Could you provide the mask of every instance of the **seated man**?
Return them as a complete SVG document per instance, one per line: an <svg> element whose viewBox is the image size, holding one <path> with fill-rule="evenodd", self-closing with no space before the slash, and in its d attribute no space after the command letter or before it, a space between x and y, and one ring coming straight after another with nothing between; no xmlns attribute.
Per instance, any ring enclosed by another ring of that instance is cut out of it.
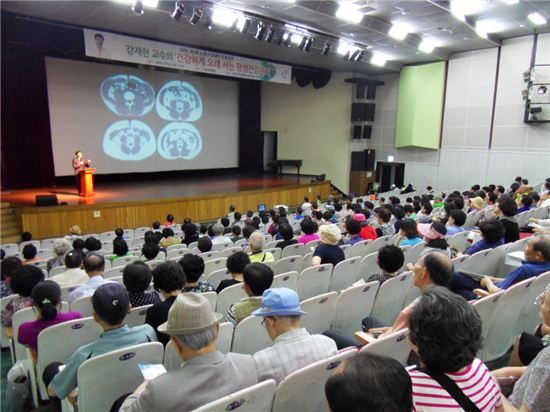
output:
<svg viewBox="0 0 550 412"><path fill-rule="evenodd" d="M212 226L212 231L214 235L211 239L213 245L225 244L227 243L229 239L228 238L224 236L224 233L225 229L223 225L219 223L217 223Z"/></svg>
<svg viewBox="0 0 550 412"><path fill-rule="evenodd" d="M271 287L274 275L272 269L265 265L260 263L252 263L245 266L243 273L243 288L248 297L243 299L235 304L231 305L229 312L225 316L225 321L231 322L236 325L242 320L250 315L261 306L262 294Z"/></svg>
<svg viewBox="0 0 550 412"><path fill-rule="evenodd" d="M302 328L300 322L301 316L307 314L300 309L298 293L288 288L275 288L264 291L260 308L253 312L253 316L260 316L264 318L263 323L269 336L274 343L272 347L264 349L254 354L254 358L257 367L259 380L274 379L278 384L289 374L308 365L336 354L337 350L335 341L322 335L310 335L305 328Z"/></svg>
<svg viewBox="0 0 550 412"><path fill-rule="evenodd" d="M254 231L250 236L248 240L250 251L249 258L252 263L274 262L275 260L272 254L268 252L264 252L263 250L265 243L265 238L263 234L259 231Z"/></svg>
<svg viewBox="0 0 550 412"><path fill-rule="evenodd" d="M413 265L409 263L406 268L413 271L413 285L423 291L427 290L435 286L446 286L449 282L452 276L452 261L445 255L437 252L433 252L422 257ZM409 317L420 298L417 298L402 310L392 326L390 327L386 326L377 318L370 316L363 319L362 324L362 330L370 334L382 336L386 336L408 327ZM361 346L367 342L347 336L340 332L333 330L329 330L322 333L332 339L337 343L339 350L351 346Z"/></svg>
<svg viewBox="0 0 550 412"><path fill-rule="evenodd" d="M199 256L190 254L186 254L180 259L179 264L181 265L185 275L186 282L183 288L182 292L187 292L202 293L215 291L214 287L210 283L203 281L199 281L199 279L204 272L205 266L203 258Z"/></svg>
<svg viewBox="0 0 550 412"><path fill-rule="evenodd" d="M72 291L69 297L69 304L80 298L87 296L91 296L99 286L113 281L103 279L103 274L105 267L105 261L104 257L94 252L88 252L85 256L83 262L84 269L88 277L87 282L81 286L78 287Z"/></svg>
<svg viewBox="0 0 550 412"><path fill-rule="evenodd" d="M87 282L89 278L85 271L81 267L84 257L81 251L72 250L65 255L64 262L66 269L64 272L53 276L49 279L57 283L62 287L83 284Z"/></svg>
<svg viewBox="0 0 550 412"><path fill-rule="evenodd" d="M466 254L471 255L480 251L496 248L504 244L503 239L504 234L505 230L501 222L493 219L482 222L479 227L481 233L482 239L477 242L466 250Z"/></svg>
<svg viewBox="0 0 550 412"><path fill-rule="evenodd" d="M232 353L223 354L216 349L216 341L219 331L219 321L222 315L213 313L207 299L199 294L188 293L179 295L169 312L167 322L159 326L159 330L170 336L171 340L183 362L180 368L165 373L150 381L146 381L137 388L135 392L126 399L119 410L123 412L136 411L191 411L203 405L245 388L255 385L258 381L256 369L252 356Z"/></svg>
<svg viewBox="0 0 550 412"><path fill-rule="evenodd" d="M530 239L525 248L525 260L521 266L507 275L504 279L485 276L479 281L462 273L458 272L453 273L449 288L469 300L475 299L479 296L486 296L508 288L517 283L532 277L535 277L545 272L550 271L550 236L543 236Z"/></svg>
<svg viewBox="0 0 550 412"><path fill-rule="evenodd" d="M103 331L98 340L80 347L68 360L64 369L58 371L61 364L56 362L49 365L45 368L43 375L44 382L48 389L48 393L54 402L54 406L60 408L60 400L70 395L70 399L74 400L74 390L77 385L77 372L80 365L90 358L130 346L148 342L153 342L157 340L154 330L148 325L141 325L130 329L124 321L127 314L131 307L127 293L123 285L115 282L110 282L99 286L92 296L92 303L94 311L93 317Z"/></svg>

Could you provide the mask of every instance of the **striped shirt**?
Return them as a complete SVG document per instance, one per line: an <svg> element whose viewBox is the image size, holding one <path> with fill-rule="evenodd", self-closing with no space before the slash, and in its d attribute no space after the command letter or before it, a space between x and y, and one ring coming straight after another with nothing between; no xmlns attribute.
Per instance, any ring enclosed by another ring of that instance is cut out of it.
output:
<svg viewBox="0 0 550 412"><path fill-rule="evenodd" d="M463 372L445 373L449 378L453 380L469 399L473 401L482 412L492 412L502 405L500 388L483 362L476 358ZM426 374L417 370L413 370L409 372L412 381L413 389L413 394L414 410L418 412L455 411L461 411L463 410L453 398L434 380Z"/></svg>
<svg viewBox="0 0 550 412"><path fill-rule="evenodd" d="M331 339L325 336L317 334L311 335L303 328L299 328L283 333L276 338L273 346L262 350L254 354L254 358L257 367L259 380L274 379L278 384L289 374L297 370L313 363L327 358L337 353L337 348L335 342Z"/></svg>

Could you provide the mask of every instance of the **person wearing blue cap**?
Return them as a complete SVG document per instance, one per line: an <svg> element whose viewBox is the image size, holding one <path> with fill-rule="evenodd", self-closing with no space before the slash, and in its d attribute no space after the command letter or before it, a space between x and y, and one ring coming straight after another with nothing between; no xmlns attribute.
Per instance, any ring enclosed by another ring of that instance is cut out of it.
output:
<svg viewBox="0 0 550 412"><path fill-rule="evenodd" d="M263 293L261 307L252 313L253 316L260 316L264 318L262 323L265 327L267 333L274 343L272 347L264 349L254 354L259 380L274 379L278 383L291 373L308 365L336 354L337 350L336 343L331 339L325 336L316 334L312 336L300 323L301 316L308 314L301 309L298 293L288 288L274 288L267 290Z"/></svg>

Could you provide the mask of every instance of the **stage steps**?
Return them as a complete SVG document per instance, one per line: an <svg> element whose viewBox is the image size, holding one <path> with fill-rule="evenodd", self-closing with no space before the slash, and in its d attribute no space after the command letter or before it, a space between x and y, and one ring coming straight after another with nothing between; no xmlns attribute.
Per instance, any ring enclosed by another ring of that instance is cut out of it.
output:
<svg viewBox="0 0 550 412"><path fill-rule="evenodd" d="M17 217L15 211L12 206L9 202L0 202L0 243L16 243L20 241L21 237L21 231Z"/></svg>
<svg viewBox="0 0 550 412"><path fill-rule="evenodd" d="M345 193L343 192L331 183L330 188L330 195L334 196L334 198L338 200L345 196Z"/></svg>

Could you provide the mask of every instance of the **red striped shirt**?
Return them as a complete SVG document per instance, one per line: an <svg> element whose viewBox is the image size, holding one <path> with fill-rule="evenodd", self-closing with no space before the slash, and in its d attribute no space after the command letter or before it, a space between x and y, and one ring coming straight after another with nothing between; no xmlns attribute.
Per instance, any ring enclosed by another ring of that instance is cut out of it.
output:
<svg viewBox="0 0 550 412"><path fill-rule="evenodd" d="M476 358L464 371L446 374L449 378L453 380L469 399L473 401L482 412L493 412L502 404L500 388L492 376L483 362ZM459 411L463 410L458 404L438 383L425 373L415 370L409 371L411 377L413 388L413 394L414 408L416 412Z"/></svg>

